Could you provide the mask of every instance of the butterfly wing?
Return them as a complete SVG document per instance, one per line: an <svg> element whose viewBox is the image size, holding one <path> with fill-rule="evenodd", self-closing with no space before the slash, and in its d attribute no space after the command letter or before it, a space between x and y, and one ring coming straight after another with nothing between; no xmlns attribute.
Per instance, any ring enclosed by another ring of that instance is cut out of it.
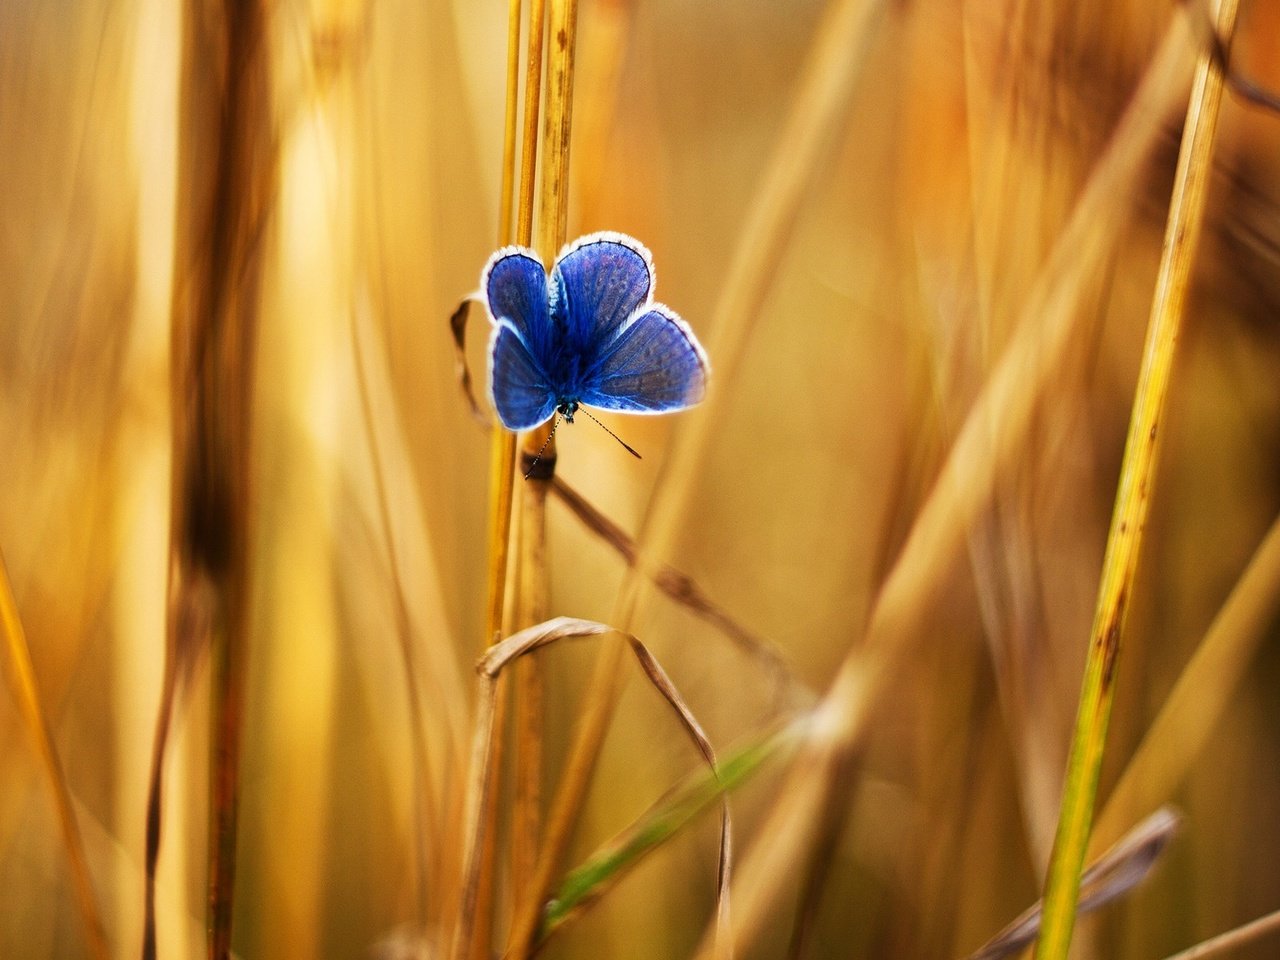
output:
<svg viewBox="0 0 1280 960"><path fill-rule="evenodd" d="M533 251L523 247L509 246L494 253L481 274L481 288L491 320L496 324L501 321L508 321L534 357L544 362L552 345L552 328L549 311L547 275L541 262Z"/></svg>
<svg viewBox="0 0 1280 960"><path fill-rule="evenodd" d="M504 426L511 431L528 430L548 420L554 411L556 398L541 367L512 322L504 319L496 323L490 345L490 381L493 404Z"/></svg>
<svg viewBox="0 0 1280 960"><path fill-rule="evenodd" d="M481 287L494 328L490 343L489 363L491 396L501 422L510 430L527 430L549 419L556 401L546 370L553 352L554 340L550 316L547 275L541 262L532 250L513 246L501 249L492 256L482 272Z"/></svg>
<svg viewBox="0 0 1280 960"><path fill-rule="evenodd" d="M652 308L629 321L604 351L587 389L579 399L582 403L606 409L638 413L661 413L685 408L701 401L705 394L710 362L688 325L674 312L659 304L653 304Z"/></svg>
<svg viewBox="0 0 1280 960"><path fill-rule="evenodd" d="M654 282L654 271L649 251L638 241L620 233L606 232L583 236L563 251L553 267L550 284L552 313L563 322L566 345L589 362L613 340L630 317L650 304Z"/></svg>

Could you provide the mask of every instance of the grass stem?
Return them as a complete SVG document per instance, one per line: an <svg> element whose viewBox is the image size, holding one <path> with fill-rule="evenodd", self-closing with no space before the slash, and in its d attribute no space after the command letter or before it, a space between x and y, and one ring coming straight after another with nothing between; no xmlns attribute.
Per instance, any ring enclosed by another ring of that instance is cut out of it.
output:
<svg viewBox="0 0 1280 960"><path fill-rule="evenodd" d="M548 12L545 103L536 247L548 267L566 238L567 223L569 159L577 17L577 0L551 0ZM550 424L527 433L523 446L526 463L540 454L539 471L524 484L520 569L522 626L540 619L546 612L547 578L545 539L545 505L550 479L554 474L556 455ZM516 834L527 834L541 823L541 710L542 682L538 665L532 661L517 671L521 714L516 728L517 786L514 820ZM512 956L523 957L530 951L541 915L540 904L552 881L552 870L545 867L545 857L539 859L537 870L531 866L531 836L519 835L512 840L516 868L525 882L515 888L520 892L507 951Z"/></svg>
<svg viewBox="0 0 1280 960"><path fill-rule="evenodd" d="M1089 840L1097 786L1115 688L1116 666L1153 489L1163 433L1162 418L1180 329L1186 293L1201 227L1223 85L1222 69L1206 53L1197 65L1179 155L1164 244L1103 567L1057 831L1046 884L1044 922L1034 955L1039 960L1062 960L1066 957L1073 929L1082 870ZM1222 0L1218 12L1219 27L1228 38L1234 30L1237 0Z"/></svg>
<svg viewBox="0 0 1280 960"><path fill-rule="evenodd" d="M545 7L544 0L531 0L525 62L525 95L523 125L518 124L521 0L510 0L503 165L498 244L531 245L540 111ZM494 692L493 715L484 752L473 749L472 763L484 762L485 770L472 769L468 791L482 789L478 807L464 834L462 899L455 929L454 956L461 959L489 956L492 925L499 792L496 786L502 757L502 733L506 725L505 681ZM517 437L497 424L491 429L488 588L484 645L492 644L503 632L510 604L504 593L508 582ZM527 789L530 763L541 764L540 755L518 731L515 824L530 824ZM522 665L515 680L519 688L529 683L527 675L536 665ZM516 186L516 140L521 141L517 198L512 196ZM513 849L533 841L513 837ZM531 702L527 689L521 703ZM533 729L532 736L540 739L540 731Z"/></svg>

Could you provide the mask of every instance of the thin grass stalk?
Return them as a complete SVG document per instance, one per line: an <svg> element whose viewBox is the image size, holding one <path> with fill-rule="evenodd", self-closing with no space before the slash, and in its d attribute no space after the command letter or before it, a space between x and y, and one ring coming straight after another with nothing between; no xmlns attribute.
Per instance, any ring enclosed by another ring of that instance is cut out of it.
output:
<svg viewBox="0 0 1280 960"><path fill-rule="evenodd" d="M465 844L462 875L458 898L457 915L450 955L455 960L467 960L474 955L478 931L488 925L477 915L483 880L480 858L485 847L492 842L488 835L495 825L488 812L491 808L491 795L495 789L494 763L491 755L500 739L497 734L499 720L497 704L502 702L497 685L483 685L476 704L469 767L471 779L467 786L462 817L462 834Z"/></svg>
<svg viewBox="0 0 1280 960"><path fill-rule="evenodd" d="M532 245L533 229L535 179L538 153L538 137L543 75L543 53L546 19L545 0L531 0L527 45L524 114L517 221L516 243L526 246Z"/></svg>
<svg viewBox="0 0 1280 960"><path fill-rule="evenodd" d="M502 630L513 497L512 493L515 456L515 436L496 424L491 431L488 576L487 583L486 630L482 648L494 643ZM507 72L503 163L499 205L500 211L497 245L501 247L513 243L513 212L515 199L519 72L519 59L522 0L510 0L509 7Z"/></svg>
<svg viewBox="0 0 1280 960"><path fill-rule="evenodd" d="M522 890L532 878L542 817L543 718L544 684L541 662L529 657L516 664L514 675L515 722L514 791L511 833L511 889ZM545 482L535 481L521 487L520 564L516 580L518 596L514 627L526 627L545 619L550 611L545 539ZM529 48L526 60L526 118L517 242L528 247L532 243L534 193L542 85L543 55L547 16L544 0L533 0L530 16ZM544 146L544 156L558 155L559 147L549 141ZM546 466L554 468L555 449L548 449L552 459ZM544 250L544 261L549 263L552 253ZM548 87L549 117L552 92Z"/></svg>
<svg viewBox="0 0 1280 960"><path fill-rule="evenodd" d="M108 960L109 954L103 922L94 891L78 821L75 815L69 786L41 704L29 647L16 604L3 555L0 551L0 626L9 663L8 678L19 712L47 781L57 814L87 948L94 960Z"/></svg>
<svg viewBox="0 0 1280 960"><path fill-rule="evenodd" d="M781 256L817 162L842 116L856 77L866 60L871 23L886 6L883 0L840 0L832 3L819 30L787 122L781 132L756 201L750 211L713 317L708 348L719 380L730 382L777 272L774 266ZM517 905L509 953L517 959L528 955L541 918L542 903L557 873L591 779L620 685L623 651L609 644L598 655L583 716L550 811L537 874ZM641 562L628 569L612 620L626 631L631 627L644 584L652 578L645 557L660 561L670 550L684 516L702 456L708 445L713 420L705 412L690 416L676 438L676 446L662 472L648 514L650 521L639 537Z"/></svg>
<svg viewBox="0 0 1280 960"><path fill-rule="evenodd" d="M212 960L230 956L238 816L240 743L244 704L249 592L249 454L260 248L274 192L276 148L270 134L270 91L265 12L258 0L224 0L214 12L201 0L192 0L185 15L179 195L187 204L178 210L171 346L173 440L166 674L162 714L158 719L147 817L147 898L143 957L155 956L154 873L160 845L160 793L165 745L175 697L201 651L211 655L210 800L207 947Z"/></svg>
<svg viewBox="0 0 1280 960"><path fill-rule="evenodd" d="M1044 922L1034 955L1041 960L1065 959L1073 930L1081 874L1091 831L1094 804L1115 687L1115 669L1147 519L1163 433L1161 420L1168 390L1190 274L1201 229L1223 86L1221 67L1206 52L1197 64L1175 177L1162 256L1106 552L1064 789L1062 807L1046 884ZM1219 28L1226 37L1232 36L1238 0L1221 0L1218 9Z"/></svg>
<svg viewBox="0 0 1280 960"><path fill-rule="evenodd" d="M493 925L499 792L497 786L502 760L502 733L506 725L507 697L503 694L509 684L504 676L495 691L494 712L488 735L493 738L482 754L473 749L472 762L485 762L483 772L472 766L473 782L468 785L468 804L473 791L480 791L474 831L464 831L463 882L464 899L474 887L470 908L462 903L455 929L454 957L475 959L489 956ZM520 0L509 3L507 98L499 246L514 242L523 246L531 245L542 81L543 42L546 16L544 0L531 0L525 66L525 96L517 197L515 201L515 236L511 236L512 198L508 192L514 184L519 67ZM511 604L505 596L509 568L517 435L495 424L491 434L489 587L485 645L493 644L504 631ZM522 726L517 726L515 824L530 823L527 764L541 762L539 753L520 742ZM521 854L514 853L513 876L520 868ZM513 837L513 852L519 848L523 841ZM518 687L527 667L515 678ZM528 704L528 693L521 700Z"/></svg>
<svg viewBox="0 0 1280 960"><path fill-rule="evenodd" d="M496 424L491 431L487 598L485 632L482 649L495 642L502 629L512 505L513 474L515 459L515 436ZM513 213L516 173L516 154L519 78L519 47L522 0L509 0L507 77L502 176L499 204L500 212L497 245L501 247L513 243Z"/></svg>
<svg viewBox="0 0 1280 960"><path fill-rule="evenodd" d="M577 0L551 0L546 34L552 39L547 55L547 112L544 119L538 218L538 250L545 265L551 265L565 240L568 217L568 167L573 95L573 57L577 44ZM547 591L547 568L545 564L545 506L550 479L556 470L556 444L552 435L553 426L546 425L525 435L524 458L526 470L538 459L538 470L523 487L527 508L522 519L521 560L523 587L544 596ZM560 856L547 857L548 846L557 846L556 837L566 830L566 824L552 820L532 877L520 887L507 948L508 956L529 956L541 916L540 903L551 884ZM516 730L518 756L536 758L534 740L541 738L541 717L523 716ZM522 676L527 686L520 700L531 710L539 701L540 682L534 671L539 668L531 665ZM542 772L530 768L516 778L530 788ZM535 812L517 809L517 823L534 824ZM526 793L525 803L531 805L535 797ZM612 657L621 658L620 649Z"/></svg>
<svg viewBox="0 0 1280 960"><path fill-rule="evenodd" d="M1280 930L1280 911L1276 911L1226 933L1220 935L1170 957L1166 960L1202 960L1207 957L1220 955L1251 943L1266 935Z"/></svg>
<svg viewBox="0 0 1280 960"><path fill-rule="evenodd" d="M503 631L512 519L516 437L496 422L491 428L490 450L487 603L483 648L497 641ZM504 146L499 204L500 210L497 243L500 247L513 243L517 158L522 0L509 0ZM497 810L497 786L487 794L487 805L482 814L485 826L480 854L478 897L472 916L475 932L471 954L472 960L489 955L494 897L494 875ZM493 746L491 776L496 780L501 759L501 746L499 742ZM495 730L501 731L504 725L505 709L500 705ZM469 921L460 915L460 924Z"/></svg>
<svg viewBox="0 0 1280 960"><path fill-rule="evenodd" d="M515 800L512 816L511 881L513 890L524 890L532 880L536 864L538 840L541 832L544 707L545 680L538 658L522 658L514 664L516 761L515 766ZM519 591L516 624L520 627L530 626L548 619L549 589L546 550L546 501L548 482L530 481L521 492L521 557L517 582Z"/></svg>
<svg viewBox="0 0 1280 960"><path fill-rule="evenodd" d="M1134 94L1019 317L1012 340L962 426L933 487L875 599L864 640L852 647L818 710L812 738L791 770L760 835L770 839L751 850L738 876L735 918L739 942L748 942L778 898L793 889L791 870L812 839L812 828L832 796L827 787L839 768L838 755L856 750L877 700L887 695L918 634L940 582L958 560L973 519L990 500L997 478L1024 446L1035 408L1075 331L1079 303L1090 278L1098 274L1128 216L1139 173L1162 131L1162 118L1172 109L1186 71L1185 25L1176 17Z"/></svg>
<svg viewBox="0 0 1280 960"><path fill-rule="evenodd" d="M519 97L520 39L522 10L522 0L508 0L508 26L504 128L504 145L501 177L498 236L497 242L500 247L512 243L514 238L513 212L516 189Z"/></svg>

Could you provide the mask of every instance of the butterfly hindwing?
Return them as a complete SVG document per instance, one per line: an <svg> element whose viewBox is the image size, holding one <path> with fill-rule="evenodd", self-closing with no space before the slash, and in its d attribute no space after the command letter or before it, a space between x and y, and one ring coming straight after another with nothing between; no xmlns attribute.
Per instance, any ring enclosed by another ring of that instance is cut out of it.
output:
<svg viewBox="0 0 1280 960"><path fill-rule="evenodd" d="M628 319L650 303L655 278L649 251L637 241L617 233L597 233L581 238L561 253L552 271L551 284L552 310L557 319L563 321L565 341L588 362L611 342Z"/></svg>
<svg viewBox="0 0 1280 960"><path fill-rule="evenodd" d="M699 403L705 394L709 365L705 354L689 328L679 316L662 305L655 304L649 310L629 321L604 351L586 390L579 399L582 403L606 409L640 413L661 413L680 409Z"/></svg>
<svg viewBox="0 0 1280 960"><path fill-rule="evenodd" d="M513 431L529 430L550 418L555 408L556 396L547 382L547 378L512 322L504 319L495 326L490 347L490 380L493 403L504 426Z"/></svg>

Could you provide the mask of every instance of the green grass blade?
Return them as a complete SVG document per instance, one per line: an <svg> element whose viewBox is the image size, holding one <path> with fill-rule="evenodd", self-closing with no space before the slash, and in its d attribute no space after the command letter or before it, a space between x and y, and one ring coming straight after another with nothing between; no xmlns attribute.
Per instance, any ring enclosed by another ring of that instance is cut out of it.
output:
<svg viewBox="0 0 1280 960"><path fill-rule="evenodd" d="M796 743L805 723L801 720L792 723L731 753L720 762L715 772L703 768L678 785L638 820L581 864L566 875L546 907L538 942L545 941L606 892L647 855L675 836L700 813L755 774L769 761Z"/></svg>

